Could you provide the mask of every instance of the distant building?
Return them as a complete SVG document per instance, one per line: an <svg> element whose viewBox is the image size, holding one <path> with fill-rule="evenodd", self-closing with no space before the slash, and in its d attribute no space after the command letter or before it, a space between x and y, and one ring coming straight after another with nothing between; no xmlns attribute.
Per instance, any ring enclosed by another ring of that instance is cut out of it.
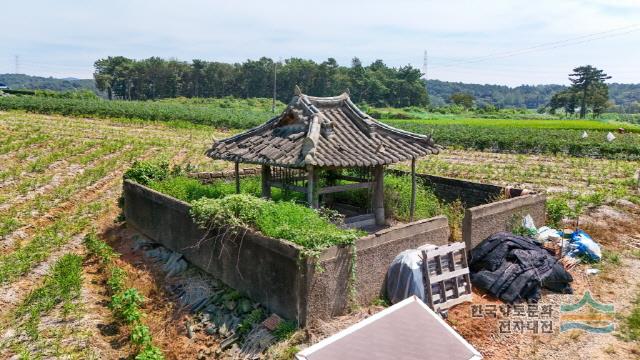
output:
<svg viewBox="0 0 640 360"><path fill-rule="evenodd" d="M0 83L0 90L8 90L9 88L6 84L2 83Z"/></svg>

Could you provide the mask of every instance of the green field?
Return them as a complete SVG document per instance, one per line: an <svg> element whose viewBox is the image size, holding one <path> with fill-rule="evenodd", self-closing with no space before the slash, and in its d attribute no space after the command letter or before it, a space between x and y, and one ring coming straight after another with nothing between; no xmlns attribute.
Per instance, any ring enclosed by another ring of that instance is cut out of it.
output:
<svg viewBox="0 0 640 360"><path fill-rule="evenodd" d="M428 113L423 109L413 107L400 109L362 107L365 111L391 125L406 130L427 135L432 133L436 142L449 148L527 154L565 154L582 157L635 160L640 158L640 125L613 121L583 120L554 118L524 110L506 109L487 114L448 114ZM78 99L37 96L9 96L0 98L0 110L21 110L34 113L100 118L124 118L128 121L150 120L170 122L181 127L189 127L193 124L209 125L219 128L247 129L263 123L274 116L270 99L246 99L224 98L219 99L187 98L168 99L159 101L109 101L98 99ZM611 142L605 140L608 131L616 132L617 139ZM284 103L276 102L276 114L284 108ZM625 134L618 134L617 130L621 127L625 129ZM581 135L586 130L589 136L584 140ZM492 118L498 116L505 118Z"/></svg>
<svg viewBox="0 0 640 360"><path fill-rule="evenodd" d="M189 99L181 98L156 101L127 101L119 100L109 101L101 99L79 99L38 96L9 96L0 98L0 110L23 110L28 112L44 114L56 114L70 116L107 118L120 118L163 121L181 121L227 128L247 128L259 125L275 115L271 110L271 100L258 98L244 99L225 98L213 99ZM281 111L284 105L278 101L276 111Z"/></svg>
<svg viewBox="0 0 640 360"><path fill-rule="evenodd" d="M492 119L455 117L457 118L437 119L393 119L383 120L386 122L396 124L396 126L439 126L446 125L499 128L503 127L510 128L545 129L611 131L616 131L620 128L624 128L626 132L640 133L640 125L614 121L582 120L552 119Z"/></svg>
<svg viewBox="0 0 640 360"><path fill-rule="evenodd" d="M454 149L468 149L486 151L531 154L566 154L581 157L590 157L616 159L640 159L640 134L636 133L614 134L617 138L612 142L606 141L606 136L609 129L601 127L608 124L595 121L567 121L567 127L560 128L562 120L493 120L465 119L445 121L416 120L412 121L402 120L384 120L391 125L409 131L426 135L432 134L437 143ZM521 121L533 123L538 127L529 127L516 125ZM551 121L550 128L545 128L543 124L538 123ZM583 131L587 131L588 135L586 139L581 138ZM582 126L581 130L572 129L573 126Z"/></svg>

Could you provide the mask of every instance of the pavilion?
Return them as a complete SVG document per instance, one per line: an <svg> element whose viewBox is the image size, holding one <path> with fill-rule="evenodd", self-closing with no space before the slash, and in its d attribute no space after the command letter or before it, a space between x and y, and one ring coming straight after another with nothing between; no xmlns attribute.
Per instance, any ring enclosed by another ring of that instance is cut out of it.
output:
<svg viewBox="0 0 640 360"><path fill-rule="evenodd" d="M348 93L333 97L315 97L304 94L296 86L296 94L282 113L259 126L234 136L215 142L206 153L211 158L235 162L236 189L239 193L239 163L261 164L262 197L271 198L271 187L304 193L310 207L317 208L323 203L330 204L331 194L356 189L368 188L372 196L370 221L378 225L385 225L384 202L384 166L405 161L412 161L412 185L411 219L415 205L415 160L419 157L439 153L441 147L435 144L431 137L404 131L379 122L359 109L351 100ZM355 170L348 174L342 174L343 169Z"/></svg>

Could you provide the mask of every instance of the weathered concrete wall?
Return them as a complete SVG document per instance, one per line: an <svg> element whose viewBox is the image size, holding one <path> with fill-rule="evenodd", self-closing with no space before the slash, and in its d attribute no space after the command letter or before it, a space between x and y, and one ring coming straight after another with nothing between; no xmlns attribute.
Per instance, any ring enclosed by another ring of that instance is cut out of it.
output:
<svg viewBox="0 0 640 360"><path fill-rule="evenodd" d="M440 198L446 201L451 202L460 199L466 208L487 204L501 197L511 198L519 196L523 194L523 190L514 188L505 187L489 184L485 184L476 182L453 178L429 175L425 174L416 174L418 180L434 189L435 194ZM409 172L397 170L389 170L391 173L410 176Z"/></svg>
<svg viewBox="0 0 640 360"><path fill-rule="evenodd" d="M302 256L300 247L287 241L268 238L250 231L235 236L215 237L216 233L207 233L194 224L189 213L191 205L130 181L124 181L125 213L128 224L150 238L175 251L182 253L188 261L232 287L245 293L271 310L286 318L297 319L303 325L317 319L326 319L332 316L343 314L348 310L352 255L349 247L330 247L318 256L319 266L315 266L315 259ZM393 258L402 251L426 244L445 245L449 237L449 226L445 217L441 216L388 228L360 239L356 242L356 281L357 301L362 304L368 304L383 293L386 271Z"/></svg>
<svg viewBox="0 0 640 360"><path fill-rule="evenodd" d="M530 214L538 227L546 222L546 196L542 194L530 194L470 208L465 210L462 233L468 251L472 249L483 240L494 233L501 231L508 231L512 230L513 226L521 223L523 216Z"/></svg>
<svg viewBox="0 0 640 360"><path fill-rule="evenodd" d="M219 231L206 232L195 225L189 213L191 205L129 181L124 181L125 213L127 223L148 237L172 250L183 254L188 261L234 288L245 293L268 308L284 317L292 319L298 318L298 309L302 306L301 289L303 277L299 263L299 246L286 241L268 238L252 232L243 230L237 235L228 235L223 239L215 236Z"/></svg>
<svg viewBox="0 0 640 360"><path fill-rule="evenodd" d="M387 228L358 240L356 244L356 258L355 301L361 305L368 305L375 299L384 295L386 272L393 259L401 252L408 249L414 249L426 244L443 245L448 242L450 231L447 219L443 215L431 218ZM328 249L319 257L320 271L311 265L308 269L309 273L308 280L307 310L311 318L318 318L322 319L343 314L348 310L350 296L350 280L351 272L350 268L352 256L350 247L333 247Z"/></svg>

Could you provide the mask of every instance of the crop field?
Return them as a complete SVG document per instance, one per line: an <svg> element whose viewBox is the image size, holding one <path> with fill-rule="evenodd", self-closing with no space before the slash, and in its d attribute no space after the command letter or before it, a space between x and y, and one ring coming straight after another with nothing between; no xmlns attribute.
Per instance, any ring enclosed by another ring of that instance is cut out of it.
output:
<svg viewBox="0 0 640 360"><path fill-rule="evenodd" d="M397 119L393 117L395 113L378 112L383 109L372 108L367 111L390 125L410 131L427 135L432 134L439 144L455 149L462 149L511 153L548 154L562 154L583 157L636 160L640 158L640 125L610 120L605 121L550 118L531 113L512 114L504 111L487 118L471 118L467 115L435 114L416 111L406 111L398 113L410 118ZM244 129L256 126L273 116L270 99L236 99L232 98L212 99L169 99L157 101L107 101L99 99L80 99L37 96L0 97L0 110L22 110L33 113L54 114L106 118L119 118L171 122L175 126L190 127L192 123L227 128ZM611 143L605 139L609 131L614 132L617 138ZM277 101L276 112L281 111L285 105ZM619 128L625 128L625 134L616 133ZM585 130L589 137L581 138Z"/></svg>
<svg viewBox="0 0 640 360"><path fill-rule="evenodd" d="M541 154L566 154L574 156L619 159L640 159L640 134L636 133L615 134L616 138L612 143L606 140L608 129L621 127L618 123L611 124L594 121L528 120L465 119L467 120L384 120L391 125L409 131L427 135L432 134L437 143L456 149L463 149L498 152ZM636 132L638 130L633 125L629 124L624 127ZM533 127L520 125L520 121L531 123ZM583 131L587 131L588 137L583 140L582 135ZM544 125L549 121L550 125Z"/></svg>
<svg viewBox="0 0 640 360"><path fill-rule="evenodd" d="M136 159L158 158L211 170L222 165L207 161L203 154L205 148L220 132L208 127L177 128L162 124L101 120L76 119L54 116L13 113L0 113L0 195L0 334L8 330L16 331L18 336L0 340L0 357L7 358L11 354L27 354L31 352L52 356L66 355L82 358L96 351L86 347L86 337L96 335L68 329L29 328L37 318L43 319L62 310L51 306L25 313L19 309L30 306L33 291L50 286L49 269L68 253L82 253L81 242L85 234L112 223L119 213L117 202L119 196L123 171ZM86 321L88 304L80 304L72 316L71 325ZM79 304L85 297L76 296L60 303ZM68 346L54 347L62 333ZM44 301L56 301L55 297ZM31 334L23 339L25 333Z"/></svg>
<svg viewBox="0 0 640 360"><path fill-rule="evenodd" d="M144 261L125 255L110 255L92 239L93 233L106 240L122 229L115 222L120 212L118 205L123 173L134 160L159 159L201 171L221 170L231 164L209 160L203 152L216 137L227 136L232 132L186 122L86 118L4 111L0 116L0 358L33 356L71 358L118 358L161 349L171 359L191 351L192 342L186 337L183 323L178 320L173 328L166 324L171 320L169 305L159 305L163 293ZM588 204L595 206L623 199L640 204L635 175L640 166L640 161L625 159L594 159L560 154L556 155L496 153L451 149L439 155L419 160L418 172L547 191L550 196L572 201L585 196ZM139 289L127 292L134 300L135 310L146 314L115 330L111 327L120 310L107 307L114 272L125 279L119 282ZM141 348L129 339L129 333L150 330L155 345ZM637 143L637 134L626 134L619 143ZM493 127L507 131L515 129L527 134L527 130L505 127ZM544 131L582 132L580 130L545 129ZM136 290L149 299L139 302ZM123 245L117 251L126 252L130 245ZM472 125L468 137L478 128ZM106 273L111 274L109 286Z"/></svg>
<svg viewBox="0 0 640 360"><path fill-rule="evenodd" d="M119 100L109 101L101 99L80 99L37 96L11 96L9 97L0 97L0 110L23 110L35 113L110 118L120 118L165 121L180 121L231 128L247 128L259 125L267 119L273 116L270 99L248 99L244 100L231 98L213 99L168 99L157 101L123 101ZM280 111L285 106L278 101L276 110Z"/></svg>

